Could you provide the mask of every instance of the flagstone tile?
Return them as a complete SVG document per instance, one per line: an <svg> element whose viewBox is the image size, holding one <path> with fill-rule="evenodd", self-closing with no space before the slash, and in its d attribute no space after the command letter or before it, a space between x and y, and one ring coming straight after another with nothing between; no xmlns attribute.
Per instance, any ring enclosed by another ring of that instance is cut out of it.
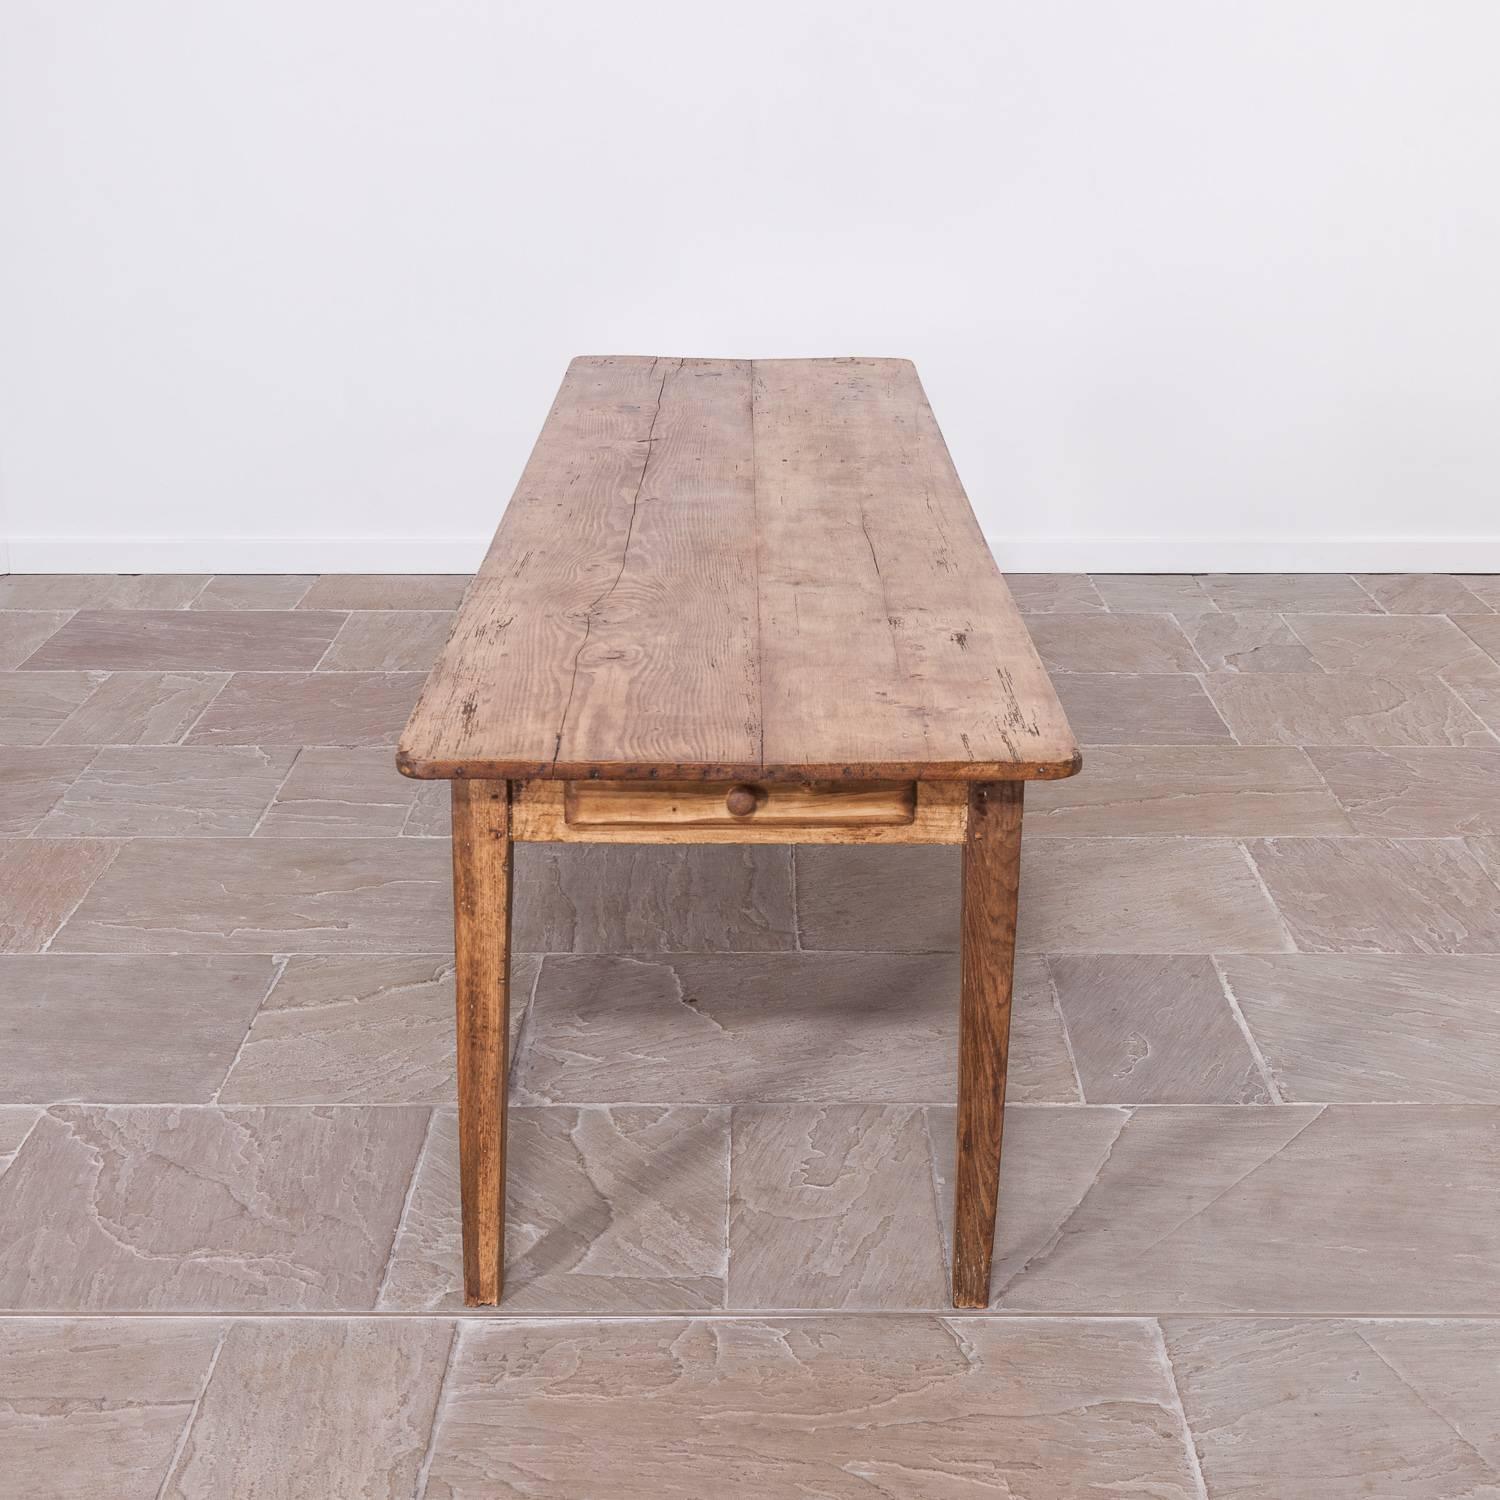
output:
<svg viewBox="0 0 1500 1500"><path fill-rule="evenodd" d="M44 836L182 836L205 837L251 834L292 765L296 752L289 748L205 746L106 747L97 751L88 767L70 785L36 830Z"/></svg>
<svg viewBox="0 0 1500 1500"><path fill-rule="evenodd" d="M1242 745L1377 746L1462 745L1494 747L1496 739L1448 686L1433 676L1389 676L1338 672L1321 674L1211 674L1204 680L1214 702Z"/></svg>
<svg viewBox="0 0 1500 1500"><path fill-rule="evenodd" d="M1279 614L1245 611L1229 613L1202 614L1182 622L1197 654L1209 669L1216 672L1287 673L1320 672L1324 670Z"/></svg>
<svg viewBox="0 0 1500 1500"><path fill-rule="evenodd" d="M1465 704L1491 731L1500 743L1500 666L1492 676L1482 676L1473 672L1454 675L1444 673L1444 678Z"/></svg>
<svg viewBox="0 0 1500 1500"><path fill-rule="evenodd" d="M1443 574L1356 574L1360 586L1393 615L1449 615L1484 611L1487 607L1484 599L1473 591L1462 578Z"/></svg>
<svg viewBox="0 0 1500 1500"><path fill-rule="evenodd" d="M262 837L350 835L364 837L399 835L408 821L420 784L400 775L389 747L303 748L255 833Z"/></svg>
<svg viewBox="0 0 1500 1500"><path fill-rule="evenodd" d="M319 668L323 671L429 671L453 627L453 611L388 610L355 612L348 616Z"/></svg>
<svg viewBox="0 0 1500 1500"><path fill-rule="evenodd" d="M1232 744L1235 739L1198 678L1184 674L1119 674L1059 673L1052 683L1078 740L1085 747L1112 744L1141 745Z"/></svg>
<svg viewBox="0 0 1500 1500"><path fill-rule="evenodd" d="M1031 783L1026 787L1025 827L1035 834L1272 836L1278 834L1348 834L1354 828L1305 751L1291 747L1177 746L1101 746L1090 749L1082 774L1060 781Z"/></svg>
<svg viewBox="0 0 1500 1500"><path fill-rule="evenodd" d="M1500 613L1460 615L1455 616L1453 622L1471 640L1493 660L1500 662Z"/></svg>
<svg viewBox="0 0 1500 1500"><path fill-rule="evenodd" d="M898 846L875 848L855 846L801 846L795 851L799 941L803 949L869 952L957 952L959 945L961 853L957 848L938 846Z"/></svg>
<svg viewBox="0 0 1500 1500"><path fill-rule="evenodd" d="M74 956L48 953L0 958L0 1098L8 1102L55 1102L200 1104L209 1102L222 1081L276 970L270 956L210 957L184 955Z"/></svg>
<svg viewBox="0 0 1500 1500"><path fill-rule="evenodd" d="M0 748L0 835L24 835L31 832L94 757L94 749L63 750L39 748Z"/></svg>
<svg viewBox="0 0 1500 1500"><path fill-rule="evenodd" d="M1310 952L1437 953L1500 953L1500 889L1460 840L1332 839L1305 838L1253 841L1247 847L1299 950Z"/></svg>
<svg viewBox="0 0 1500 1500"><path fill-rule="evenodd" d="M1464 846L1496 884L1500 888L1500 837L1471 837L1464 839Z"/></svg>
<svg viewBox="0 0 1500 1500"><path fill-rule="evenodd" d="M450 837L452 824L450 783L446 781L414 781L415 795L411 809L402 831L407 837Z"/></svg>
<svg viewBox="0 0 1500 1500"><path fill-rule="evenodd" d="M108 874L92 888L52 945L59 952L221 952L259 953L432 952L451 941L451 866L446 847L438 841L395 839L153 839L127 842Z"/></svg>
<svg viewBox="0 0 1500 1500"><path fill-rule="evenodd" d="M429 1115L425 1108L243 1109L59 1106L45 1112L0 1180L0 1223L28 1225L27 1234L0 1240L0 1309L69 1312L362 1310L373 1306Z"/></svg>
<svg viewBox="0 0 1500 1500"><path fill-rule="evenodd" d="M1457 575L1458 581L1485 604L1500 612L1500 573L1476 575Z"/></svg>
<svg viewBox="0 0 1500 1500"><path fill-rule="evenodd" d="M1416 1322L1171 1319L1164 1321L1164 1335L1210 1497L1253 1497L1305 1495L1344 1500L1378 1495L1384 1500L1452 1500L1500 1494L1500 1430L1495 1415L1500 1362L1492 1323Z"/></svg>
<svg viewBox="0 0 1500 1500"><path fill-rule="evenodd" d="M207 575L169 574L118 575L114 574L12 574L0 576L0 609L99 610L173 610L187 607L209 581Z"/></svg>
<svg viewBox="0 0 1500 1500"><path fill-rule="evenodd" d="M783 846L612 846L523 844L516 848L513 932L518 951L557 953L743 952L793 949L796 945L792 897L791 851Z"/></svg>
<svg viewBox="0 0 1500 1500"><path fill-rule="evenodd" d="M706 1103L850 1100L889 1102L949 1100L955 1095L959 975L957 955L806 954L641 957L551 957L538 990L527 1047L517 1079L519 1096L536 1103L687 1102ZM1037 956L1022 956L1015 989L1010 1070L1011 1097L1074 1101L1078 1092L1045 966Z"/></svg>
<svg viewBox="0 0 1500 1500"><path fill-rule="evenodd" d="M120 845L104 840L27 838L15 840L0 840L0 954L40 952L110 864Z"/></svg>
<svg viewBox="0 0 1500 1500"><path fill-rule="evenodd" d="M258 1011L217 1099L223 1104L319 1104L452 1103L456 1092L454 965L450 955L293 957ZM538 955L517 955L511 963L510 1033L512 1052L542 963Z"/></svg>
<svg viewBox="0 0 1500 1500"><path fill-rule="evenodd" d="M5 1500L157 1500L182 1432L189 1421L222 1334L222 1324L211 1320L123 1319L0 1319L0 1450Z"/></svg>
<svg viewBox="0 0 1500 1500"><path fill-rule="evenodd" d="M1194 1500L1198 1492L1171 1383L1150 1325L1029 1320L827 1317L610 1323L466 1323L461 1331L428 1480L427 1500L475 1500L500 1494L594 1495L600 1473L619 1500L682 1500L746 1492L747 1475L758 1500L885 1495L924 1500L983 1493L1038 1500L1072 1500L1084 1494Z"/></svg>
<svg viewBox="0 0 1500 1500"><path fill-rule="evenodd" d="M1041 659L1051 673L1189 673L1201 671L1203 665L1177 623L1165 614L1066 614L1054 613L1028 618L1026 624Z"/></svg>
<svg viewBox="0 0 1500 1500"><path fill-rule="evenodd" d="M0 1174L9 1165L42 1112L38 1108L0 1104Z"/></svg>
<svg viewBox="0 0 1500 1500"><path fill-rule="evenodd" d="M424 673L254 673L235 673L186 738L189 744L280 744L353 747L378 745L394 747L425 681Z"/></svg>
<svg viewBox="0 0 1500 1500"><path fill-rule="evenodd" d="M0 746L37 746L45 743L105 678L103 672L58 671L54 672L0 672Z"/></svg>
<svg viewBox="0 0 1500 1500"><path fill-rule="evenodd" d="M996 1311L1146 1314L1492 1315L1500 1311L1500 1225L1490 1207L1500 1184L1500 1106L1371 1105L1016 1108L1007 1110L992 1305ZM952 1109L929 1111L945 1198L952 1189Z"/></svg>
<svg viewBox="0 0 1500 1500"><path fill-rule="evenodd" d="M1072 612L1104 609L1104 604L1091 581L1083 574L1022 574L1006 572L1005 580L1018 607L1023 613L1040 613L1053 611Z"/></svg>
<svg viewBox="0 0 1500 1500"><path fill-rule="evenodd" d="M356 1496L403 1500L416 1492L455 1330L446 1320L343 1319L243 1320L231 1324L184 1442L161 1493L161 1500L193 1500L206 1496Z"/></svg>
<svg viewBox="0 0 1500 1500"><path fill-rule="evenodd" d="M1480 1321L1406 1320L1361 1324L1361 1334L1387 1364L1480 1455L1490 1467L1492 1480L1500 1466L1500 1410L1493 1398L1500 1375L1500 1351L1493 1336L1495 1327Z"/></svg>
<svg viewBox="0 0 1500 1500"><path fill-rule="evenodd" d="M0 610L0 670L13 670L30 656L69 619L72 611Z"/></svg>
<svg viewBox="0 0 1500 1500"><path fill-rule="evenodd" d="M1451 621L1439 615L1406 615L1368 616L1329 614L1291 614L1285 617L1289 626L1328 672L1373 672L1390 675L1423 674L1485 662L1484 653Z"/></svg>
<svg viewBox="0 0 1500 1500"><path fill-rule="evenodd" d="M189 606L198 610L285 610L295 608L315 581L315 575L214 575Z"/></svg>
<svg viewBox="0 0 1500 1500"><path fill-rule="evenodd" d="M589 1312L601 1315L715 1309L723 1306L726 1206L729 1190L729 1115L722 1110L691 1107L533 1108L511 1107L508 1118L505 1284L500 1311L509 1316L533 1312ZM378 1301L388 1311L442 1311L463 1306L456 1114L437 1110Z"/></svg>
<svg viewBox="0 0 1500 1500"><path fill-rule="evenodd" d="M383 575L326 574L318 578L301 603L303 609L366 610L451 610L457 607L472 575Z"/></svg>
<svg viewBox="0 0 1500 1500"><path fill-rule="evenodd" d="M80 610L26 661L27 669L175 670L292 670L316 667L346 617L338 613L308 611Z"/></svg>
<svg viewBox="0 0 1500 1500"><path fill-rule="evenodd" d="M1489 748L1430 747L1416 748L1318 748L1309 752L1314 765L1348 815L1354 830L1362 834L1442 837L1457 834L1500 834L1500 746ZM1324 831L1307 828L1299 831L1310 833Z"/></svg>
<svg viewBox="0 0 1500 1500"><path fill-rule="evenodd" d="M1200 585L1222 610L1321 612L1363 614L1382 614L1383 608L1348 574L1209 574L1199 576Z"/></svg>
<svg viewBox="0 0 1500 1500"><path fill-rule="evenodd" d="M1018 945L1025 952L1199 953L1283 950L1292 946L1253 869L1236 843L1217 839L1032 837L1023 843ZM952 848L884 848L827 846L798 850L799 923L804 949L928 951L956 949L960 909L959 856Z"/></svg>
<svg viewBox="0 0 1500 1500"><path fill-rule="evenodd" d="M732 1310L937 1308L946 1304L947 1291L925 1119L921 1108L867 1104L742 1105L733 1110L727 1306Z"/></svg>
<svg viewBox="0 0 1500 1500"><path fill-rule="evenodd" d="M1272 1100L1248 1042L1227 1001L1211 959L1194 955L1055 955L1048 960L1086 1100L1089 1104L1265 1104Z"/></svg>
<svg viewBox="0 0 1500 1500"><path fill-rule="evenodd" d="M1216 611L1218 607L1201 586L1197 576L1184 574L1150 575L1143 574L1111 575L1091 574L1093 584L1111 611L1130 612L1163 612L1185 617Z"/></svg>
<svg viewBox="0 0 1500 1500"><path fill-rule="evenodd" d="M1224 957L1219 964L1283 1097L1289 1102L1500 1103L1500 957L1299 954Z"/></svg>
<svg viewBox="0 0 1500 1500"><path fill-rule="evenodd" d="M230 678L224 673L124 672L105 675L80 705L64 719L48 741L49 745L175 745L192 727Z"/></svg>

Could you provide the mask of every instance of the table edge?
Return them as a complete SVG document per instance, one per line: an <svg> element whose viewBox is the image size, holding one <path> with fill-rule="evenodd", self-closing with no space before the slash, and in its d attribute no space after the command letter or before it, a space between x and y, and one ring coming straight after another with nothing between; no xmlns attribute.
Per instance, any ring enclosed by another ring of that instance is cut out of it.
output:
<svg viewBox="0 0 1500 1500"><path fill-rule="evenodd" d="M739 762L697 763L633 761L627 762L537 762L490 758L445 758L418 756L399 746L394 754L400 774L416 780L589 780L690 781L739 780L755 782L918 780L940 782L986 782L1020 780L1061 780L1078 774L1084 762L1078 746L1061 758L998 762L841 762L767 766Z"/></svg>

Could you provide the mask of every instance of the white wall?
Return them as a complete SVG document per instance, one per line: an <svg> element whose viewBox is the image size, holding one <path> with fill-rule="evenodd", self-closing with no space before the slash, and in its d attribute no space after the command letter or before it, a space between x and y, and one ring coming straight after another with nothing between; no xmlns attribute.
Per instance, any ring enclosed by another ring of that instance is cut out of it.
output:
<svg viewBox="0 0 1500 1500"><path fill-rule="evenodd" d="M15 569L466 568L493 527L568 357L578 352L909 355L916 360L1001 563L1024 569L1500 568L1500 210L1500 8L1490 0L845 0L535 0L4 0L1 41L0 474Z"/></svg>

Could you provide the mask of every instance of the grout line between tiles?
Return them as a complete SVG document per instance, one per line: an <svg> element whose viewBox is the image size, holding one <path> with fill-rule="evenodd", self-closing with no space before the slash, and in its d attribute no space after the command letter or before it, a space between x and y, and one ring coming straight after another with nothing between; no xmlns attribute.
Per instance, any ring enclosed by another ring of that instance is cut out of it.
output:
<svg viewBox="0 0 1500 1500"><path fill-rule="evenodd" d="M1248 846L1249 840L1235 840L1235 844L1250 871L1253 878L1276 916L1279 926L1289 945L1284 951L1299 952L1295 938L1285 916L1268 887L1256 861Z"/></svg>
<svg viewBox="0 0 1500 1500"><path fill-rule="evenodd" d="M930 1187L932 1192L935 1218L945 1275L951 1291L952 1265L952 1253L951 1228L943 1211L941 1180L936 1138L933 1132L933 1106L920 1106L923 1134L927 1147Z"/></svg>
<svg viewBox="0 0 1500 1500"><path fill-rule="evenodd" d="M522 1073L522 1059L530 1046L535 1024L536 999L549 955L543 954L540 958L526 1002L520 1025L517 1029L513 1047L507 1038L507 1044L510 1052L506 1076L507 1090L516 1090Z"/></svg>
<svg viewBox="0 0 1500 1500"><path fill-rule="evenodd" d="M1496 742L1500 744L1500 736L1478 713L1463 695L1457 686L1450 682L1441 671L1432 675L1450 694L1457 702ZM1455 748L1478 748L1482 749L1487 747L1460 746Z"/></svg>
<svg viewBox="0 0 1500 1500"><path fill-rule="evenodd" d="M323 663L328 657L341 637L351 618L354 611L345 611L338 627L334 632L317 661L310 670L314 673L319 672Z"/></svg>
<svg viewBox="0 0 1500 1500"><path fill-rule="evenodd" d="M413 1196L416 1190L421 1170L427 1156L435 1128L438 1110L433 1106L429 1111L423 1137L406 1186L390 1245L375 1293L374 1304L378 1308L385 1291L394 1265L396 1250L407 1221Z"/></svg>
<svg viewBox="0 0 1500 1500"><path fill-rule="evenodd" d="M37 1128L43 1116L47 1113L49 1106L40 1105L34 1106L19 1105L21 1106L5 1106L9 1108L34 1108L36 1113L13 1152L0 1161L0 1179L19 1156L21 1152Z"/></svg>
<svg viewBox="0 0 1500 1500"><path fill-rule="evenodd" d="M1192 674L1204 697L1209 703L1228 736L1230 745L1243 748L1257 748L1253 746L1246 746L1238 737L1228 722L1209 687L1205 678L1221 674L1204 673L1202 674Z"/></svg>
<svg viewBox="0 0 1500 1500"><path fill-rule="evenodd" d="M1194 1479L1197 1500L1210 1500L1194 1437L1185 1408L1159 1316L1150 1320L1156 1349L1171 1398L1171 1408L1178 1417L1185 1454Z"/></svg>
<svg viewBox="0 0 1500 1500"><path fill-rule="evenodd" d="M248 834L241 837L251 838L257 834L277 802L301 759L306 747L300 747L294 754L277 786L263 808L255 823ZM269 747L257 747L265 754Z"/></svg>
<svg viewBox="0 0 1500 1500"><path fill-rule="evenodd" d="M272 976L255 1009L250 1016L243 1034L223 1078L211 1097L209 1105L219 1106L221 1095L242 1055L258 1017L283 976L290 961L291 955L272 955L273 961Z"/></svg>
<svg viewBox="0 0 1500 1500"><path fill-rule="evenodd" d="M190 610L197 601L208 589L218 575L210 574L204 578L204 582L200 587L186 602L179 606L179 610Z"/></svg>
<svg viewBox="0 0 1500 1500"><path fill-rule="evenodd" d="M1438 1406L1379 1348L1360 1329L1355 1328L1355 1336L1420 1404L1458 1439L1461 1445L1482 1465L1489 1467L1488 1456L1470 1440L1459 1425Z"/></svg>
<svg viewBox="0 0 1500 1500"><path fill-rule="evenodd" d="M1210 961L1218 978L1225 1000L1250 1050L1254 1062L1269 1092L1273 1104L1287 1104L1278 1082L1261 1049L1238 1002L1227 974L1217 955L1209 955Z"/></svg>
<svg viewBox="0 0 1500 1500"><path fill-rule="evenodd" d="M1199 664L1199 668L1191 674L1197 677L1201 686L1203 677L1215 670L1198 649L1194 638L1176 613L1169 613L1167 617L1171 620L1188 645L1195 659Z"/></svg>
<svg viewBox="0 0 1500 1500"><path fill-rule="evenodd" d="M451 1378L459 1360L466 1321L455 1319L443 1374L438 1390L426 1448L417 1474L413 1492L414 1500L424 1500L427 1492L431 1467L435 1457L439 1432L444 1419Z"/></svg>
<svg viewBox="0 0 1500 1500"><path fill-rule="evenodd" d="M1088 1103L1070 1031L1061 1004L1060 993L1046 953L1040 955L1046 978L1053 1009L1058 1021L1064 1041L1065 1050L1073 1073L1079 1104Z"/></svg>
<svg viewBox="0 0 1500 1500"><path fill-rule="evenodd" d="M114 844L109 854L89 881L77 899L60 918L46 941L37 952L44 953L52 952L52 945L100 879L108 872L123 850L126 840L99 839L94 841Z"/></svg>
<svg viewBox="0 0 1500 1500"><path fill-rule="evenodd" d="M222 673L223 679L196 715L178 737L170 743L175 746L185 746L193 732L233 681L235 673L231 671Z"/></svg>
<svg viewBox="0 0 1500 1500"><path fill-rule="evenodd" d="M1358 575L1347 575L1359 590L1375 604L1378 612L1383 615L1387 615L1391 613L1377 597L1366 588Z"/></svg>
<svg viewBox="0 0 1500 1500"><path fill-rule="evenodd" d="M226 1324L221 1330L210 1359L202 1383L185 1419L176 1444L157 1491L157 1500L162 1500L175 1474L217 1366L222 1351L231 1327Z"/></svg>

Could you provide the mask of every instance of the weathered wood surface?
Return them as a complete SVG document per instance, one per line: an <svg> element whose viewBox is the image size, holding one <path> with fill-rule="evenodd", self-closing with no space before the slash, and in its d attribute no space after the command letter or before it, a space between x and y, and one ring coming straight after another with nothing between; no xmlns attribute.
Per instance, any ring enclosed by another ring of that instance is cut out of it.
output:
<svg viewBox="0 0 1500 1500"><path fill-rule="evenodd" d="M510 821L510 789L506 782L455 782L452 787L457 1029L457 1064L463 1264L466 1304L495 1305L501 1297L503 1274L512 852Z"/></svg>
<svg viewBox="0 0 1500 1500"><path fill-rule="evenodd" d="M859 359L750 361L591 357L574 360L497 535L399 746L401 769L418 777L768 780L855 779L985 780L1067 776L1078 768L1077 746L962 489L914 369L908 361Z"/></svg>
<svg viewBox="0 0 1500 1500"><path fill-rule="evenodd" d="M987 1306L998 1193L1010 1031L1024 782L971 786L962 876L960 1035L953 1255L953 1302L956 1307L977 1308Z"/></svg>
<svg viewBox="0 0 1500 1500"><path fill-rule="evenodd" d="M913 844L957 844L963 842L968 793L963 783L918 783L909 815L898 821L868 821L873 799L861 793L851 797L843 783L830 785L826 798L798 783L767 783L770 802L785 800L786 811L761 822L762 812L746 818L699 816L691 811L690 784L566 782L540 779L514 784L513 837L518 842L783 844L872 843ZM597 805L600 798L618 798L626 804L611 815ZM711 784L714 807L723 812L725 783ZM580 819L575 812L581 796L595 805ZM653 811L649 803L655 799L663 805ZM673 805L685 816L673 816ZM800 821L792 809L804 811Z"/></svg>

